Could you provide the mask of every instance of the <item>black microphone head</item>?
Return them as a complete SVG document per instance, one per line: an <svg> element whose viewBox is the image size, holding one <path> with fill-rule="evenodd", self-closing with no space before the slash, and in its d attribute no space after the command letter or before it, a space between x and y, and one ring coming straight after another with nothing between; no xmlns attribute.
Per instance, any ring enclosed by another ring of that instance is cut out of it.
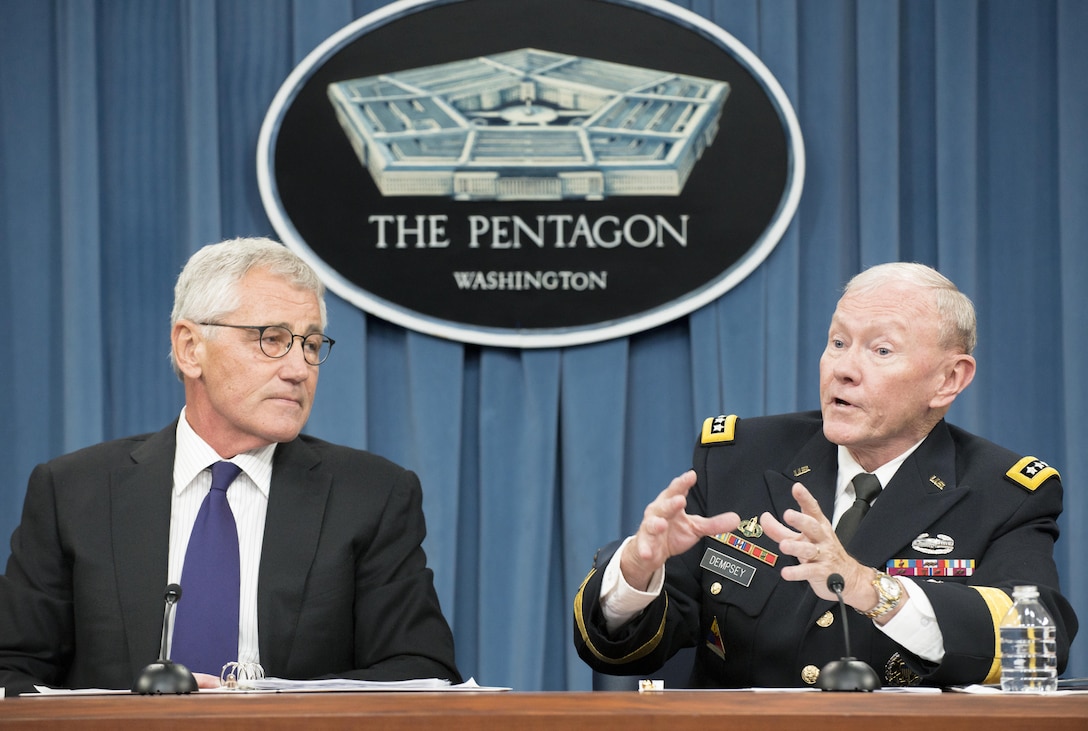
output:
<svg viewBox="0 0 1088 731"><path fill-rule="evenodd" d="M817 681L817 687L824 691L849 691L871 692L877 690L881 687L881 681L871 666L864 662L847 656L841 660L830 662L821 669Z"/></svg>
<svg viewBox="0 0 1088 731"><path fill-rule="evenodd" d="M166 587L164 595L164 600L171 603L175 603L180 600L182 592L180 585L175 583L171 583Z"/></svg>
<svg viewBox="0 0 1088 731"><path fill-rule="evenodd" d="M144 695L185 694L197 692L199 688L194 676L185 666L168 661L161 660L147 666L141 673L131 689L133 693Z"/></svg>
<svg viewBox="0 0 1088 731"><path fill-rule="evenodd" d="M831 591L837 594L842 592L845 587L845 582L843 577L837 573L831 573L827 579L827 588Z"/></svg>

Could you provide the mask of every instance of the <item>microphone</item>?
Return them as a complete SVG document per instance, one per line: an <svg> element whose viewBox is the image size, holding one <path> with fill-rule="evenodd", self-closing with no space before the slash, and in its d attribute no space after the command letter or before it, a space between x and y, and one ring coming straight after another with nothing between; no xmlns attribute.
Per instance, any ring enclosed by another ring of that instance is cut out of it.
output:
<svg viewBox="0 0 1088 731"><path fill-rule="evenodd" d="M181 598L182 590L178 584L173 583L166 586L164 597L165 605L159 660L145 667L131 689L135 693L146 695L155 694L187 694L198 690L198 685L192 673L183 665L171 662L168 658L167 647L170 630L170 623L174 606Z"/></svg>
<svg viewBox="0 0 1088 731"><path fill-rule="evenodd" d="M833 573L828 576L826 587L836 595L840 607L845 643L846 655L840 660L828 662L821 670L817 682L818 687L826 691L872 691L881 687L881 683L876 673L868 664L852 657L846 607L842 594L846 583L839 573Z"/></svg>

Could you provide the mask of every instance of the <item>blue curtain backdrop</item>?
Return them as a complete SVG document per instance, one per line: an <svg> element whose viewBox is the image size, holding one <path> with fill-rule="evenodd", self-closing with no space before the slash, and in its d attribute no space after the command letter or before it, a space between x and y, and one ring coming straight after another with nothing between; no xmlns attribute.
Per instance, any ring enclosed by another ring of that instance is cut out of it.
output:
<svg viewBox="0 0 1088 731"><path fill-rule="evenodd" d="M700 419L725 411L750 416L817 406L817 363L839 285L864 266L891 260L917 260L940 267L974 299L980 311L979 373L949 416L955 423L1060 467L1067 491L1058 556L1065 590L1088 622L1088 498L1086 482L1088 339L1088 3L1078 0L701 0L678 3L725 28L762 58L793 102L806 140L808 171L798 215L770 258L738 287L688 317L642 334L593 345L533 351L467 346L405 331L330 297L331 331L339 346L323 372L309 433L385 454L420 473L430 531L426 545L463 671L483 683L525 690L589 688L591 676L571 650L570 602L597 546L636 528L644 505L687 465ZM0 313L7 351L0 361L0 534L7 536L17 523L28 474L36 463L101 440L160 428L176 417L183 395L166 362L172 282L187 256L201 245L226 237L273 233L259 200L255 175L255 141L269 102L291 69L326 36L384 3L341 0L0 0ZM1070 674L1088 675L1088 631L1076 642Z"/></svg>

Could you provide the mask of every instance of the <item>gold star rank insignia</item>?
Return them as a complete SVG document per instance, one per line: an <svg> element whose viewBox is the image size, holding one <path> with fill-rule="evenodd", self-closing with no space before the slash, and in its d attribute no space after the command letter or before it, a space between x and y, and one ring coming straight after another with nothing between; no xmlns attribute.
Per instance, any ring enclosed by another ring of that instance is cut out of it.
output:
<svg viewBox="0 0 1088 731"><path fill-rule="evenodd" d="M730 443L734 441L735 431L735 427L738 417L735 415L719 415L721 416L707 418L703 424L701 436L701 443L705 445L719 443Z"/></svg>
<svg viewBox="0 0 1088 731"><path fill-rule="evenodd" d="M1034 491L1051 477L1060 477L1058 471L1044 462L1032 456L1026 456L1020 460L1006 472L1006 476L1014 482L1030 491Z"/></svg>

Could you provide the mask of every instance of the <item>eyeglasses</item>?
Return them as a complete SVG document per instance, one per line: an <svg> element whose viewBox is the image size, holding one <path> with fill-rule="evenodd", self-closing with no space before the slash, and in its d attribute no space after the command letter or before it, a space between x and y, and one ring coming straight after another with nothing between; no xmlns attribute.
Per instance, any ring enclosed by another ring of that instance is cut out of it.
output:
<svg viewBox="0 0 1088 731"><path fill-rule="evenodd" d="M224 327L238 329L256 330L258 334L258 343L263 354L271 358L278 359L284 357L291 349L296 338L301 341L304 360L311 365L320 365L326 360L335 341L321 333L311 333L305 336L293 333L285 327L274 325L262 326L239 325L205 322L199 322L203 326Z"/></svg>

